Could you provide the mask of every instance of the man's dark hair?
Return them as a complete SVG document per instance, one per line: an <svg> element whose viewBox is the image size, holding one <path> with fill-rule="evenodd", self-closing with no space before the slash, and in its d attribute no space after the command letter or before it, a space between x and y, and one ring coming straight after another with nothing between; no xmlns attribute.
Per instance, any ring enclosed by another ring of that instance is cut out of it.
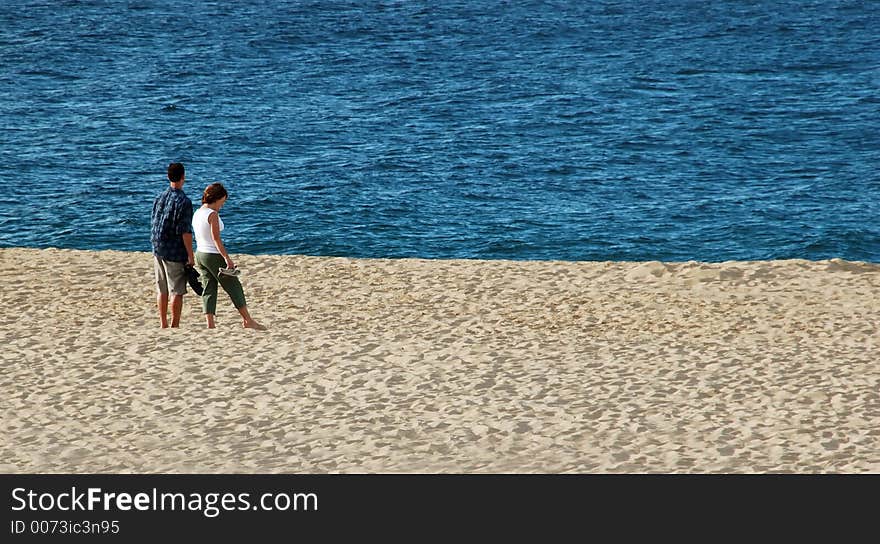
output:
<svg viewBox="0 0 880 544"><path fill-rule="evenodd" d="M185 172L184 165L181 163L176 162L169 165L167 175L170 182L174 183L178 183L184 176Z"/></svg>

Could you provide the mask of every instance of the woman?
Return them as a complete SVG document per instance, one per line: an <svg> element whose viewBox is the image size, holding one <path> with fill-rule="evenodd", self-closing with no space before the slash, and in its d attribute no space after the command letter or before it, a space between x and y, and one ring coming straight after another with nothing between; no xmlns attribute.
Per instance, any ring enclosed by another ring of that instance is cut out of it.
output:
<svg viewBox="0 0 880 544"><path fill-rule="evenodd" d="M219 216L219 211L227 201L228 193L221 183L213 183L204 190L201 207L193 215L192 224L197 246L195 260L200 272L200 278L203 285L202 304L209 329L216 327L214 322L219 284L227 292L243 319L243 327L261 330L267 329L251 317L247 309L244 293L240 282L236 276L235 264L229 256L222 242L220 232L225 228ZM229 274L220 272L224 265Z"/></svg>

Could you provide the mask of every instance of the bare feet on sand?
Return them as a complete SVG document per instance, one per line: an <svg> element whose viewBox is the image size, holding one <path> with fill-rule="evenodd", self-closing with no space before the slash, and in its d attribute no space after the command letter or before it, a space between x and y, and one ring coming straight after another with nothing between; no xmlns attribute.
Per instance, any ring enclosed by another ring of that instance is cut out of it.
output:
<svg viewBox="0 0 880 544"><path fill-rule="evenodd" d="M243 327L258 330L267 330L267 327L259 323L254 320L247 320L243 322Z"/></svg>

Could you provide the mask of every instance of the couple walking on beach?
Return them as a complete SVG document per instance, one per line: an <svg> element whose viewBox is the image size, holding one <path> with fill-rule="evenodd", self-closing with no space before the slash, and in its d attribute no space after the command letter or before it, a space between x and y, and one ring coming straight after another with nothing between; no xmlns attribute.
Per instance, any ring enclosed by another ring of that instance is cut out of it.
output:
<svg viewBox="0 0 880 544"><path fill-rule="evenodd" d="M171 295L171 327L178 327L183 305L183 298L191 269L198 265L198 278L202 286L201 300L208 328L214 328L219 285L224 288L241 316L243 327L261 330L266 328L251 317L248 311L242 286L237 276L238 270L226 250L220 234L225 227L219 213L229 195L221 183L212 183L205 188L202 197L202 205L194 214L192 202L184 193L185 169L182 163L171 163L166 174L171 185L154 200L151 217L151 235L157 291L157 304L162 328L168 327L169 291ZM195 236L197 251L193 252L193 232Z"/></svg>

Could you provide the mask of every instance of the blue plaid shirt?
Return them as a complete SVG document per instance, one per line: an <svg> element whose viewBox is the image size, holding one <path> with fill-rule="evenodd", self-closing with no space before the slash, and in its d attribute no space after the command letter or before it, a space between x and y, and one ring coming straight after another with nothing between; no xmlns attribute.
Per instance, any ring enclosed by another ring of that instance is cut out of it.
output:
<svg viewBox="0 0 880 544"><path fill-rule="evenodd" d="M185 262L189 259L182 237L183 233L192 233L191 223L193 214L192 203L182 190L169 187L155 199L152 210L151 219L151 240L154 254L167 261L178 262Z"/></svg>

